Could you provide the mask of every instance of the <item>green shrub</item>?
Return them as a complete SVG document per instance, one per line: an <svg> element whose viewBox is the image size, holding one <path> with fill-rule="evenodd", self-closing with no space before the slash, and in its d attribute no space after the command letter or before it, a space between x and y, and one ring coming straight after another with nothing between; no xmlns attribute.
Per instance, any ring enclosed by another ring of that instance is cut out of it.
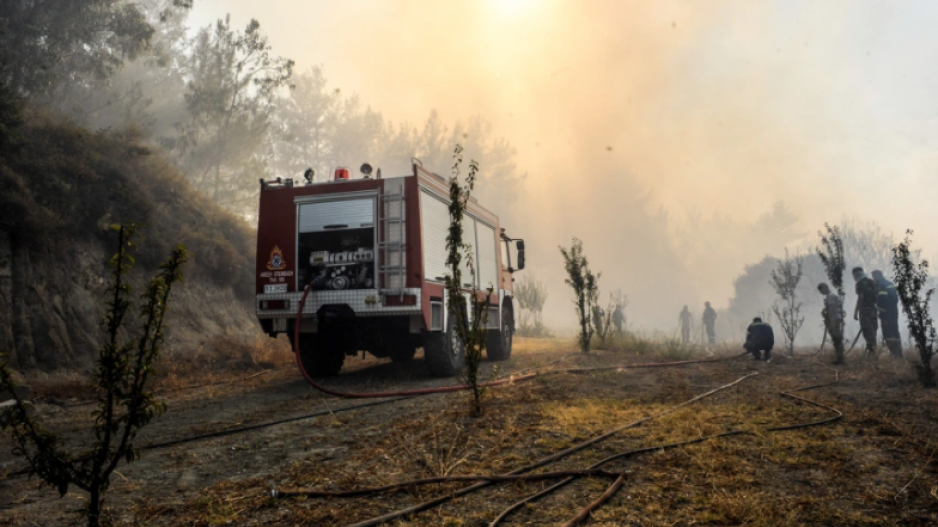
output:
<svg viewBox="0 0 938 527"><path fill-rule="evenodd" d="M112 283L107 292L107 309L102 321L107 338L99 353L93 385L98 404L92 429L96 441L86 450L77 455L62 447L62 437L43 428L32 409L17 393L15 380L9 365L0 360L0 391L9 390L15 397L3 427L10 429L14 445L14 454L27 460L30 474L38 475L43 484L56 488L63 497L71 485L89 493L86 510L89 527L101 525L103 495L108 489L111 475L121 462L131 462L140 456L133 443L139 430L165 411L165 405L148 392L148 383L155 364L159 360L165 329L164 321L173 285L183 279L181 269L188 259L186 249L181 245L174 248L156 276L149 283L141 299L143 303L139 310L139 333L131 338L125 338L126 319L133 310L132 289L128 282L128 275L135 262L130 253L134 246L135 225L115 227L118 232L118 251L110 260Z"/></svg>

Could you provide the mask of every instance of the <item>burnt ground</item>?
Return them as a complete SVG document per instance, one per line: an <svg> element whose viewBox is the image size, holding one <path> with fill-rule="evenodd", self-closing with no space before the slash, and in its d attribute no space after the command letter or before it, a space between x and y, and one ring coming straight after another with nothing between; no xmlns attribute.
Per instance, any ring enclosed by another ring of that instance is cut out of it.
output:
<svg viewBox="0 0 938 527"><path fill-rule="evenodd" d="M208 432L332 410L320 416L243 433L144 451L140 461L118 468L106 503L117 525L347 525L450 493L468 484L450 483L358 498L269 498L269 490L343 490L433 476L504 473L634 420L648 416L756 371L754 376L687 407L622 432L605 441L536 471L583 468L615 453L736 430L746 433L626 458L608 464L607 470L627 473L624 486L586 522L599 525L938 525L938 391L918 387L910 363L883 359L837 367L807 356L764 364L747 359L664 368L556 374L489 390L483 417L469 418L467 393L422 396L346 411L340 410L368 401L339 399L313 391L290 365L238 382L166 393L169 412L142 432L137 445L152 444ZM70 491L65 497L20 476L0 481L0 525L81 525L82 492ZM390 525L485 525L512 503L549 486L550 482L499 483ZM419 358L410 364L350 358L341 376L327 380L330 387L352 391L398 390L452 384L454 380L429 378ZM583 357L565 340L519 340L512 360L500 365L500 375L568 358L550 368L604 365L667 359L660 356L598 351ZM515 525L559 525L605 491L610 479L580 479L553 494L522 508L506 522ZM37 404L51 429L69 431L67 443L79 442L91 408ZM817 421L832 416L833 412L779 396L779 392L836 380L836 384L797 394L843 411L844 419L824 426L772 432L771 426ZM0 470L10 473L23 465L12 457L7 436L0 443Z"/></svg>

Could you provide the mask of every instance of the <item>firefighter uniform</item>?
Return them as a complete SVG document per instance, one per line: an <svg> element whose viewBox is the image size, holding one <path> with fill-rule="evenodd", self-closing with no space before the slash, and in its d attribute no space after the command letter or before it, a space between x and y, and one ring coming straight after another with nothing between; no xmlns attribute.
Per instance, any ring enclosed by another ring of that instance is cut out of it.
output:
<svg viewBox="0 0 938 527"><path fill-rule="evenodd" d="M682 339L683 343L685 344L689 343L690 339L691 328L692 320L692 316L688 309L689 308L685 305L679 316L679 320L681 325Z"/></svg>
<svg viewBox="0 0 938 527"><path fill-rule="evenodd" d="M899 327L899 310L898 305L899 301L895 285L879 273L873 272L876 278L877 292L877 307L882 330L882 335L891 354L896 357L902 358L901 337Z"/></svg>
<svg viewBox="0 0 938 527"><path fill-rule="evenodd" d="M593 307L593 323L596 330L602 332L605 328L605 311L599 306L597 305Z"/></svg>
<svg viewBox="0 0 938 527"><path fill-rule="evenodd" d="M716 311L711 307L709 302L705 302L705 309L702 318L703 323L705 327L709 344L713 345L715 342L715 321L717 317Z"/></svg>
<svg viewBox="0 0 938 527"><path fill-rule="evenodd" d="M861 331L866 342L866 350L868 355L875 355L878 325L877 292L877 287L873 279L864 274L856 283L856 292L860 299L860 303L858 312Z"/></svg>
<svg viewBox="0 0 938 527"><path fill-rule="evenodd" d="M621 304L617 304L613 313L612 317L614 326L615 326L617 334L621 334L623 330L623 327L625 319L624 313Z"/></svg>
<svg viewBox="0 0 938 527"><path fill-rule="evenodd" d="M769 324L762 322L761 318L756 317L748 327L744 347L748 352L752 353L755 360L760 360L771 361L771 353L774 346L774 332L772 328ZM763 358L761 351L765 352Z"/></svg>
<svg viewBox="0 0 938 527"><path fill-rule="evenodd" d="M842 364L844 360L843 329L843 309L840 297L835 293L828 291L825 300L822 314L828 334L835 350L835 364Z"/></svg>

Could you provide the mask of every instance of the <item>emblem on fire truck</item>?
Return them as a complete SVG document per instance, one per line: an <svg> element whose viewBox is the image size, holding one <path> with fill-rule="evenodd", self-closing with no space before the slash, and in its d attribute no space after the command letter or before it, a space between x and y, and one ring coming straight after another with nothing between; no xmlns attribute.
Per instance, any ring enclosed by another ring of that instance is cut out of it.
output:
<svg viewBox="0 0 938 527"><path fill-rule="evenodd" d="M283 270L286 266L282 253L278 246L275 246L271 252L267 267L270 270Z"/></svg>

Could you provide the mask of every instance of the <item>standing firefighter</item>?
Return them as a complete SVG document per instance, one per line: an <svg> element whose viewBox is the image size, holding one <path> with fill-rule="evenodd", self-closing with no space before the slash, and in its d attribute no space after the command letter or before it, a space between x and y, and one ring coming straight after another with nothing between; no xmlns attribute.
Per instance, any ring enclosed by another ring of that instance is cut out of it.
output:
<svg viewBox="0 0 938 527"><path fill-rule="evenodd" d="M603 333L605 323L604 319L605 317L605 313L603 309L598 305L594 305L592 315L594 327L595 327L597 332Z"/></svg>
<svg viewBox="0 0 938 527"><path fill-rule="evenodd" d="M886 345L892 355L897 358L902 358L901 338L899 326L899 301L895 285L883 275L882 271L874 270L872 276L877 286L877 307L883 335Z"/></svg>
<svg viewBox="0 0 938 527"><path fill-rule="evenodd" d="M774 332L772 328L769 324L763 322L760 317L754 317L752 324L748 325L746 340L743 347L749 352L752 353L755 360L764 360L767 362L771 361L771 352L774 346ZM764 351L764 357L760 352Z"/></svg>
<svg viewBox="0 0 938 527"><path fill-rule="evenodd" d="M685 344L689 343L690 339L691 328L692 320L692 316L689 310L687 305L684 305L682 311L680 312L679 319L681 325L682 339L683 343Z"/></svg>
<svg viewBox="0 0 938 527"><path fill-rule="evenodd" d="M615 326L617 334L621 334L623 330L624 322L625 324L625 317L623 309L621 303L617 303L612 316L614 326Z"/></svg>
<svg viewBox="0 0 938 527"><path fill-rule="evenodd" d="M862 267L856 267L851 271L856 283L856 291L858 298L854 313L854 319L859 320L862 333L866 342L867 355L871 357L875 355L878 324L877 323L878 312L877 307L877 287L873 279L867 276Z"/></svg>
<svg viewBox="0 0 938 527"><path fill-rule="evenodd" d="M705 309L703 313L702 319L704 326L705 326L709 344L712 345L715 343L715 331L714 327L717 314L715 310L711 306L710 302L708 300L705 304Z"/></svg>
<svg viewBox="0 0 938 527"><path fill-rule="evenodd" d="M832 292L827 283L822 283L818 285L818 290L824 297L824 306L822 312L825 326L828 334L831 338L835 352L835 359L834 364L844 364L843 329L843 308L841 299L837 294Z"/></svg>

